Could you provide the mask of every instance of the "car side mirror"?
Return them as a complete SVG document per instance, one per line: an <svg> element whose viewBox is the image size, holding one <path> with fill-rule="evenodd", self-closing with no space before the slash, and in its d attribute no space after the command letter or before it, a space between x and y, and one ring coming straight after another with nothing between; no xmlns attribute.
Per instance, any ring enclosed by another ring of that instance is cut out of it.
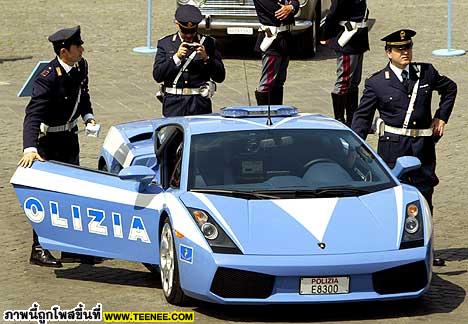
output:
<svg viewBox="0 0 468 324"><path fill-rule="evenodd" d="M420 168L421 164L420 160L416 157L412 156L402 156L397 159L394 167L392 170L393 175L399 179L405 174L410 171L416 170L416 169Z"/></svg>
<svg viewBox="0 0 468 324"><path fill-rule="evenodd" d="M150 168L145 166L135 165L137 166L131 166L123 169L119 172L118 177L122 180L128 180L135 181L140 183L140 189L147 187L153 180L157 174Z"/></svg>

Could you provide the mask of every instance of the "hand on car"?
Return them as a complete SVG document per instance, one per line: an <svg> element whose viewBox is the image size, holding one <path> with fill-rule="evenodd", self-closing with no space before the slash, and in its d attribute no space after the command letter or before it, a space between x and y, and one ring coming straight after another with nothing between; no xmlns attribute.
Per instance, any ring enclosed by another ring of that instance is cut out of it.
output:
<svg viewBox="0 0 468 324"><path fill-rule="evenodd" d="M32 166L32 165L35 160L44 161L46 161L36 152L28 152L26 153L25 153L18 163L18 166L25 167L23 168L28 168Z"/></svg>
<svg viewBox="0 0 468 324"><path fill-rule="evenodd" d="M294 11L294 7L291 5L291 1L288 1L287 4L284 5L279 2L277 3L280 5L280 9L278 9L275 13L275 17L280 20L284 20L288 18L290 14Z"/></svg>
<svg viewBox="0 0 468 324"><path fill-rule="evenodd" d="M89 119L87 120L86 120L85 124L89 124L96 125L96 123L95 119Z"/></svg>

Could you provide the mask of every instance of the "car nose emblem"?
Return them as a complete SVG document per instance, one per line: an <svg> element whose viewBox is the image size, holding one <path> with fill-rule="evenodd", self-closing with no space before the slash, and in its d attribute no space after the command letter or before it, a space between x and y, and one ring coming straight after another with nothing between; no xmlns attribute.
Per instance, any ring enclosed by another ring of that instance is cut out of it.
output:
<svg viewBox="0 0 468 324"><path fill-rule="evenodd" d="M320 242L322 243L318 243L318 245L321 249L325 249L326 245L327 244Z"/></svg>

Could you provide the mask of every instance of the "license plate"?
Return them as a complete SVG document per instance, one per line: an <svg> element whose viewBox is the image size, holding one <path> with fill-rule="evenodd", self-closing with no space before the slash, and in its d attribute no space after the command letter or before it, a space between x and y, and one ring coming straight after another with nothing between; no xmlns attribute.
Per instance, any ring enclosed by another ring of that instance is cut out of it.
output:
<svg viewBox="0 0 468 324"><path fill-rule="evenodd" d="M227 30L227 34L233 35L231 34L246 35L253 35L253 28L245 27L228 27Z"/></svg>
<svg viewBox="0 0 468 324"><path fill-rule="evenodd" d="M345 294L349 293L349 277L321 277L305 278L301 278L300 289L300 294L305 295L320 295L341 294Z"/></svg>

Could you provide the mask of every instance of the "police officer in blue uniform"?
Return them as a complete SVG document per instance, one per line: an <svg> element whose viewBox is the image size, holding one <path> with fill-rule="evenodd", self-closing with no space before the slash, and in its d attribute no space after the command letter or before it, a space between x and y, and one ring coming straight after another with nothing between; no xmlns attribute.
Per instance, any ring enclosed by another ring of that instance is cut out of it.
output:
<svg viewBox="0 0 468 324"><path fill-rule="evenodd" d="M88 90L88 63L82 56L84 50L80 32L80 25L72 28L61 29L47 39L52 43L56 56L43 70L34 81L31 99L26 108L23 129L23 141L24 153L18 165L24 167L30 167L34 161L52 160L79 165L79 145L77 133L78 129L78 120L80 116L86 124L95 124L92 107ZM43 266L62 267L61 262L53 257L49 251L41 248L37 235L33 230L33 242L30 263Z"/></svg>
<svg viewBox="0 0 468 324"><path fill-rule="evenodd" d="M358 88L361 81L363 58L365 52L369 50L369 46L367 20L368 16L367 0L332 0L331 6L327 15L323 20L321 24L321 43L328 46L336 52L337 58L337 79L334 87L331 93L335 119L347 124L349 126L352 121L354 112L357 108L358 104Z"/></svg>
<svg viewBox="0 0 468 324"><path fill-rule="evenodd" d="M444 128L449 119L454 105L457 92L457 85L450 78L441 75L430 63L412 63L412 38L417 32L407 29L402 29L388 35L381 40L386 42L385 51L390 61L384 69L376 73L366 80L364 92L352 123L352 129L360 136L365 139L371 127L373 116L377 109L383 123L376 123L381 126L376 130L379 134L378 153L390 167L394 167L397 158L406 155L418 157L422 165L418 170L410 172L404 181L416 187L424 195L432 211L432 197L435 187L439 181L435 173L436 165L436 154L435 145L444 133ZM431 104L433 90L440 94L439 107L432 117ZM443 261L435 258L435 265L442 265Z"/></svg>
<svg viewBox="0 0 468 324"><path fill-rule="evenodd" d="M153 68L153 77L155 81L162 84L161 90L163 109L163 116L181 116L212 113L211 97L214 93L216 86L214 82L223 82L225 78L225 68L220 54L216 47L215 40L211 37L202 35L197 32L198 25L203 18L199 9L191 5L183 5L177 8L175 15L175 22L178 27L178 32L167 36L159 40Z"/></svg>
<svg viewBox="0 0 468 324"><path fill-rule="evenodd" d="M253 0L259 21L261 24L255 48L256 51L262 53L262 72L259 83L255 94L258 105L279 105L283 103L284 84L286 80L290 54L292 38L290 31L295 22L294 15L299 11L299 1L295 0Z"/></svg>

